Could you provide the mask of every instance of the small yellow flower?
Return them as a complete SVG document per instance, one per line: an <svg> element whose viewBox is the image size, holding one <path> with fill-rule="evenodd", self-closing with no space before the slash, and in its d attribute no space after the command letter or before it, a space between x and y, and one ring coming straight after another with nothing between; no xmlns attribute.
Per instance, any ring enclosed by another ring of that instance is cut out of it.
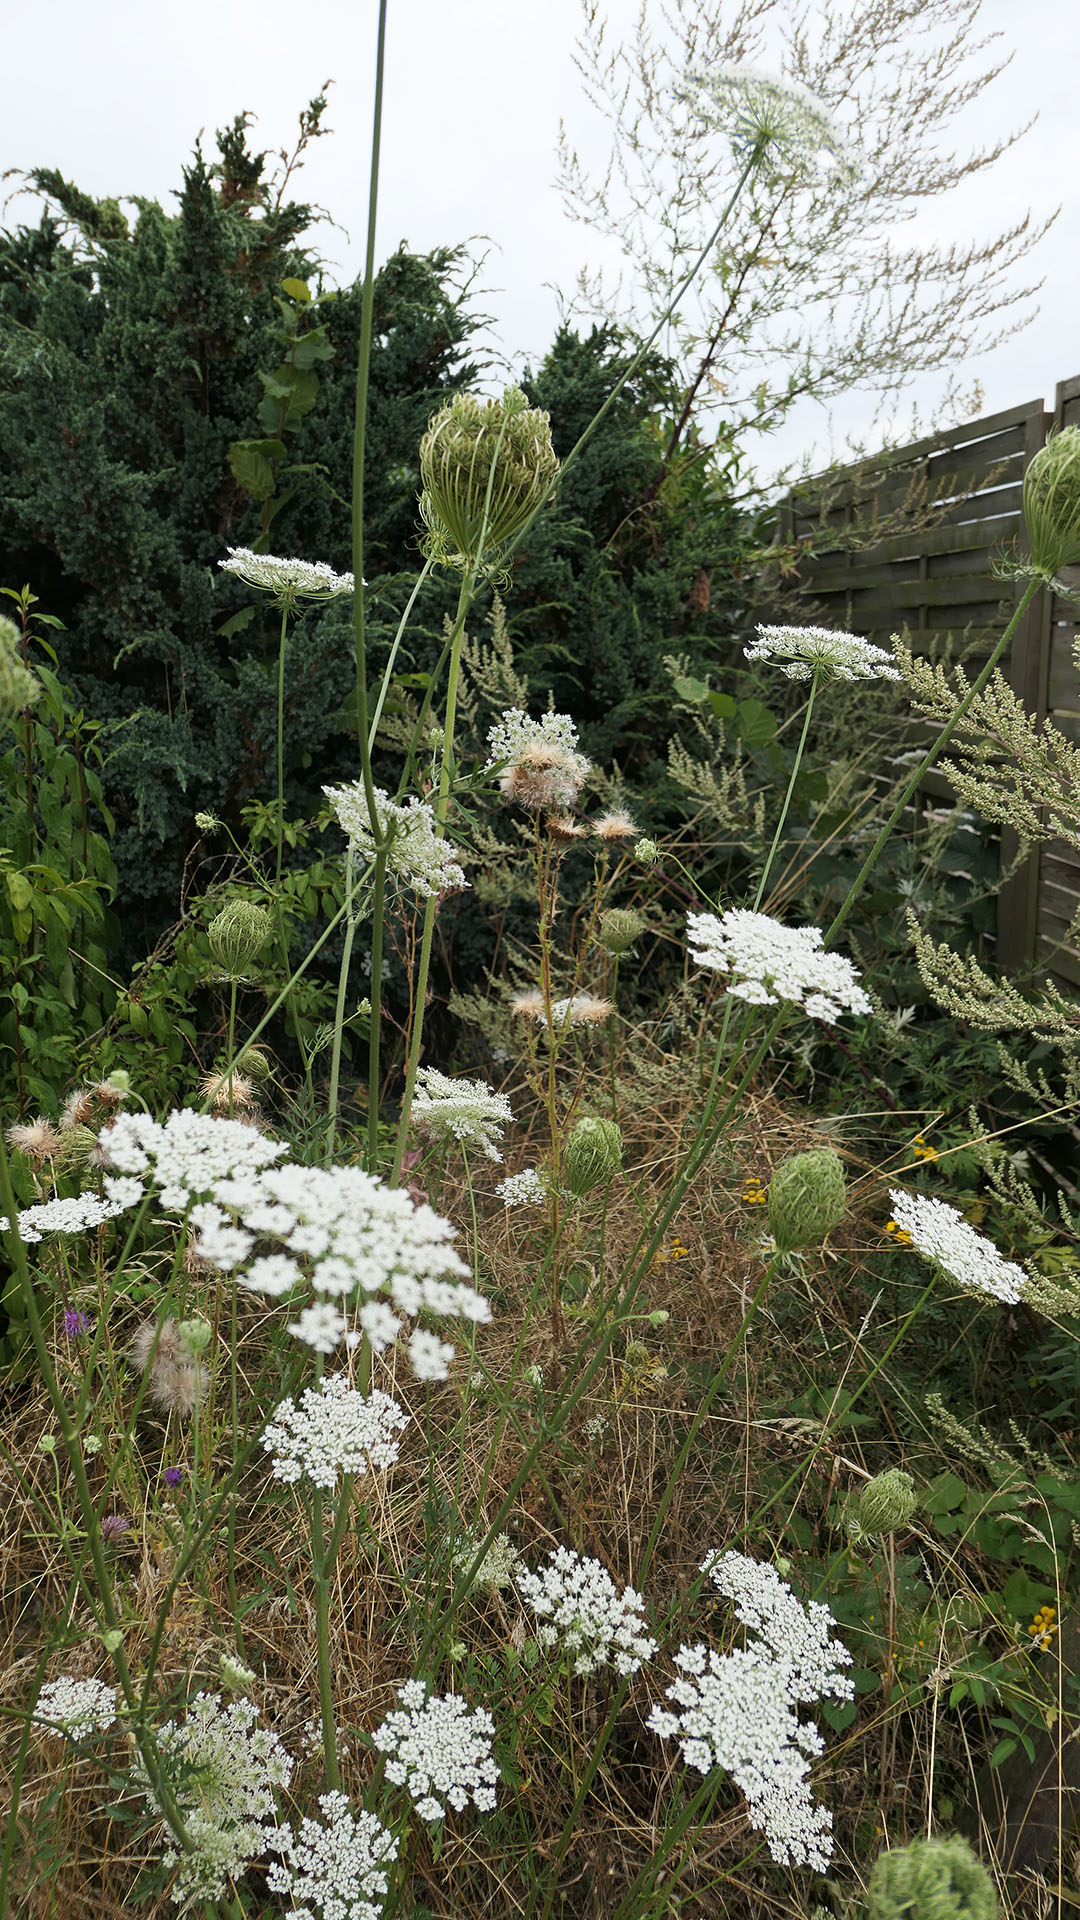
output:
<svg viewBox="0 0 1080 1920"><path fill-rule="evenodd" d="M914 1159L931 1162L936 1161L938 1157L937 1151L928 1145L923 1135L919 1134L915 1136L912 1149Z"/></svg>
<svg viewBox="0 0 1080 1920"><path fill-rule="evenodd" d="M1041 1651L1048 1651L1052 1644L1054 1634L1058 1631L1056 1609L1048 1603L1039 1609L1027 1630L1037 1648Z"/></svg>
<svg viewBox="0 0 1080 1920"><path fill-rule="evenodd" d="M886 1224L885 1231L897 1245L911 1245L912 1236L908 1231L900 1227L896 1219L890 1219Z"/></svg>
<svg viewBox="0 0 1080 1920"><path fill-rule="evenodd" d="M744 1203L752 1205L767 1205L768 1195L760 1179L752 1176L746 1179L741 1197Z"/></svg>

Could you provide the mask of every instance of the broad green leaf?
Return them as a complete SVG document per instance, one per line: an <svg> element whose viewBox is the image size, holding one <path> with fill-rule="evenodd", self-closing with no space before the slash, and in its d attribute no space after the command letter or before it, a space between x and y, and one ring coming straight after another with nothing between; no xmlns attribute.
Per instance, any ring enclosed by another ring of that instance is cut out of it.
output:
<svg viewBox="0 0 1080 1920"><path fill-rule="evenodd" d="M288 277L280 283L283 290L290 299L305 305L310 303L312 297L307 283L298 278Z"/></svg>
<svg viewBox="0 0 1080 1920"><path fill-rule="evenodd" d="M270 498L274 492L275 480L271 461L263 454L255 450L251 442L236 442L230 446L228 454L229 466L235 480L254 499L264 501Z"/></svg>
<svg viewBox="0 0 1080 1920"><path fill-rule="evenodd" d="M775 735L777 723L776 715L763 703L755 699L747 699L738 702L736 720L738 735L745 745L755 747L766 745Z"/></svg>

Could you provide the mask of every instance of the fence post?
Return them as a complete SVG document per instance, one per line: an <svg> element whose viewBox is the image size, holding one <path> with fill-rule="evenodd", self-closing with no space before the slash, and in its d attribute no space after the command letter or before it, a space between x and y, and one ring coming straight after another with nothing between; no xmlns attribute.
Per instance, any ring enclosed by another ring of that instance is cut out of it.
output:
<svg viewBox="0 0 1080 1920"><path fill-rule="evenodd" d="M1001 970L1021 973L1033 967L1036 955L1041 845L1036 843L1014 875L998 887L995 962ZM1043 588L1032 603L1014 637L1004 671L1009 685L1022 701L1027 712L1040 724L1046 718L1050 656L1051 622L1051 595ZM1026 425L1023 469L1042 445L1060 407L1060 384L1055 414L1033 411ZM1000 870L1006 869L1018 852L1019 840L1014 828L1002 827L1000 843ZM1028 552L1026 534L1021 517L1017 542L1018 555ZM1022 593L1024 581L1018 578L1013 589L1017 598Z"/></svg>

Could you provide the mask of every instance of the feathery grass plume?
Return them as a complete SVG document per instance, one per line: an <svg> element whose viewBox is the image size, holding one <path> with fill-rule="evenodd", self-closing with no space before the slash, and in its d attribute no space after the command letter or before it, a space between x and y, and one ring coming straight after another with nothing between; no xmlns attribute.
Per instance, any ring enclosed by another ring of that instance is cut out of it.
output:
<svg viewBox="0 0 1080 1920"><path fill-rule="evenodd" d="M248 900L236 899L227 903L210 923L207 932L212 957L229 977L238 979L246 974L271 933L273 922L270 912Z"/></svg>
<svg viewBox="0 0 1080 1920"><path fill-rule="evenodd" d="M859 1498L857 1520L857 1536L869 1538L891 1534L907 1526L918 1504L913 1477L899 1469L888 1469L878 1474L865 1484Z"/></svg>
<svg viewBox="0 0 1080 1920"><path fill-rule="evenodd" d="M560 466L552 446L549 414L530 407L520 387L509 386L498 401L460 392L434 415L420 443L419 458L423 489L418 503L426 529L421 545L426 558L460 572L477 563L483 572L497 571L505 547L522 530L551 487ZM485 528L485 507L489 484L491 488Z"/></svg>
<svg viewBox="0 0 1080 1920"><path fill-rule="evenodd" d="M151 1401L162 1413L188 1418L204 1398L207 1382L206 1367L181 1332L181 1324L169 1316L160 1325L152 1318L138 1328L129 1345L129 1354L132 1366L141 1371L150 1370L149 1395Z"/></svg>
<svg viewBox="0 0 1080 1920"><path fill-rule="evenodd" d="M828 1232L843 1219L846 1208L846 1185L842 1163L833 1148L819 1148L794 1155L780 1164L774 1172L769 1186L768 1213L770 1231L779 1251L786 1254L798 1248L820 1246Z"/></svg>
<svg viewBox="0 0 1080 1920"><path fill-rule="evenodd" d="M996 1920L999 1909L994 1883L964 1838L958 1837L919 1839L880 1854L870 1874L867 1890L867 1920Z"/></svg>
<svg viewBox="0 0 1080 1920"><path fill-rule="evenodd" d="M577 1121L566 1139L561 1164L562 1177L567 1190L580 1199L598 1186L607 1184L622 1167L622 1130L614 1120L585 1116Z"/></svg>
<svg viewBox="0 0 1080 1920"><path fill-rule="evenodd" d="M1023 510L1033 568L1051 580L1063 569L1080 563L1080 428L1072 426L1050 434L1044 446L1037 451L1028 464L1023 480Z"/></svg>
<svg viewBox="0 0 1080 1920"><path fill-rule="evenodd" d="M36 674L25 665L21 657L21 646L19 630L15 623L5 616L0 615L0 720L12 721L19 715L34 708L42 696L43 688Z"/></svg>
<svg viewBox="0 0 1080 1920"><path fill-rule="evenodd" d="M622 956L631 950L645 928L645 921L635 910L626 908L611 908L601 914L596 936L599 943L606 951L614 956Z"/></svg>

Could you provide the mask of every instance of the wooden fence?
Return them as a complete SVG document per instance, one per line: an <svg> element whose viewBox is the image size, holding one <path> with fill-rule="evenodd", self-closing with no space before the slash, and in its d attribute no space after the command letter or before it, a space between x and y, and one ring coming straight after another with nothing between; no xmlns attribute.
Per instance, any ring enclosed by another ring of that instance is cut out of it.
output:
<svg viewBox="0 0 1080 1920"><path fill-rule="evenodd" d="M962 645L968 667L984 661L1013 612L1025 582L995 577L990 562L1012 541L1025 551L1021 496L1025 466L1052 428L1080 424L1080 375L1058 384L1052 412L1038 399L799 486L779 505L777 536L784 544L805 543L808 555L797 564L797 584L808 600L807 620L856 632L886 647L893 632L905 630L914 651L937 652L948 638ZM1059 841L1041 844L998 892L997 963L1010 971L1049 967L1061 980L1080 985L1080 949L1065 938L1080 899L1080 851ZM1077 632L1075 604L1042 590L1032 603L1001 664L1010 684L1037 719L1049 718L1071 739L1080 741L1080 679L1071 649ZM1016 856L1016 837L1005 831L1001 839L1002 867ZM934 774L926 784L931 795L951 794L945 778Z"/></svg>

